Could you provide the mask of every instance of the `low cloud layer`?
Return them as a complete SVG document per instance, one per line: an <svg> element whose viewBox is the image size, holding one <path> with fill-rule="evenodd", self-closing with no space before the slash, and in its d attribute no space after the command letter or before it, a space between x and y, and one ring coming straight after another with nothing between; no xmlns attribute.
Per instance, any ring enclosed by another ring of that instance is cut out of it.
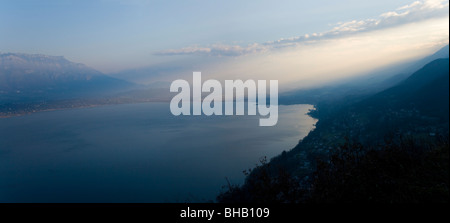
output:
<svg viewBox="0 0 450 223"><path fill-rule="evenodd" d="M259 52L267 50L267 47L256 43L251 45L244 47L237 45L225 45L219 44L208 47L201 47L197 46L189 47L178 49L171 49L157 52L155 55L165 56L176 55L194 55L192 54L201 55L224 56L237 56L246 54Z"/></svg>
<svg viewBox="0 0 450 223"><path fill-rule="evenodd" d="M163 50L155 53L155 55L163 56L186 55L221 56L239 56L248 54L264 52L279 48L284 48L306 43L313 43L322 40L334 39L348 36L360 33L390 28L402 25L434 18L438 18L448 16L449 12L449 0L423 0L421 1L416 1L408 5L403 6L393 11L388 12L381 14L377 19L356 20L338 23L335 27L328 31L321 33L306 34L306 35L280 39L275 41L271 41L263 43L254 43L246 46L234 45L228 45L194 46L177 49L173 49Z"/></svg>

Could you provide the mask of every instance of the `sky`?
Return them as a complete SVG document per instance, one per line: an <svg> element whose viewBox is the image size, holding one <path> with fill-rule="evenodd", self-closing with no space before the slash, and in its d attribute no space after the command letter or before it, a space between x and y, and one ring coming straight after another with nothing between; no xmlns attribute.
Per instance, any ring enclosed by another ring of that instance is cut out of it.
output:
<svg viewBox="0 0 450 223"><path fill-rule="evenodd" d="M229 0L225 1L193 0L150 1L136 0L0 0L0 52L35 53L65 57L71 61L83 63L108 74L130 69L144 68L153 71L165 70L161 79L187 78L195 71L201 71L205 77L220 79L279 79L281 84L298 83L308 86L358 74L383 66L417 58L432 53L449 42L449 2L439 0L380 0L376 1L346 0L337 1L325 0L308 1L290 0L269 1L265 0ZM138 82L147 83L151 79L140 78Z"/></svg>

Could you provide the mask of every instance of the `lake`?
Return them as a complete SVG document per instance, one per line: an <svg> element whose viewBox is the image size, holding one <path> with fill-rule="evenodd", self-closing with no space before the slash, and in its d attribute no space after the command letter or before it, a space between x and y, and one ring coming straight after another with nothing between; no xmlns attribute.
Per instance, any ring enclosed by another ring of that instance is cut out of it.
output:
<svg viewBox="0 0 450 223"><path fill-rule="evenodd" d="M313 129L317 120L305 115L314 106L308 105L279 106L279 123L273 127L259 127L259 116L173 116L170 112L168 103L145 103L141 104L128 104L43 112L24 116L0 119L0 202L204 202L213 201L226 183L225 176L231 183L242 184L244 180L243 170L254 167L263 156L270 158L292 148Z"/></svg>

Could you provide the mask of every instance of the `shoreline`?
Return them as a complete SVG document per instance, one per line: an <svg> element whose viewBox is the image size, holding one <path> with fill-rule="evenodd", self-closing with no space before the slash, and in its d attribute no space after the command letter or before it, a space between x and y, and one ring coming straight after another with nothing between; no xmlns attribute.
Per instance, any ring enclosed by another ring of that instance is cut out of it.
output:
<svg viewBox="0 0 450 223"><path fill-rule="evenodd" d="M69 104L65 104L65 102L57 102L54 104L49 104L48 107L56 106L52 108L48 108L40 109L38 108L30 109L30 111L25 110L21 110L13 111L10 113L0 112L0 119L3 119L24 116L42 112L56 111L74 109L86 108L90 108L110 105L133 104L145 103L156 102L167 102L167 100L160 99L162 100L136 100L117 102L108 102L108 101L103 103L99 102L95 103L89 103L89 101L83 101L75 102L66 102ZM22 104L28 106L35 106L38 104ZM64 104L57 104L62 103Z"/></svg>
<svg viewBox="0 0 450 223"><path fill-rule="evenodd" d="M51 102L48 104L38 104L37 102L26 104L15 104L21 106L26 106L26 109L13 110L9 113L0 111L0 119L4 119L29 115L42 112L56 111L63 110L85 108L90 108L111 105L131 104L135 104L157 102L171 102L166 99L149 99L145 100L125 99L89 99L85 100L77 100L61 101ZM313 106L313 109L311 109L305 114L313 118L317 119L319 118L314 115L314 111L317 111L317 105L313 104L305 103L281 103L277 106L284 106L299 105L308 104ZM45 105L53 108L46 108L40 109L41 105Z"/></svg>

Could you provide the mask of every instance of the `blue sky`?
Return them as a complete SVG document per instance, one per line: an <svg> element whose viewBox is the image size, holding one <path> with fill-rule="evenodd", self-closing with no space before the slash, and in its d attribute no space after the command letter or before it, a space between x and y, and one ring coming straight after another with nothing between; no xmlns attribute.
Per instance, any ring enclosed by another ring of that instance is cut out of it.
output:
<svg viewBox="0 0 450 223"><path fill-rule="evenodd" d="M210 67L219 64L222 70L237 57L242 61L263 60L278 54L288 48L292 49L306 43L339 40L382 30L391 30L413 24L424 23L420 26L410 26L408 30L413 34L418 32L417 36L428 48L423 47L416 52L430 52L445 43L442 37L446 35L448 44L448 28L441 33L423 29L436 24L435 30L443 30L446 18L448 25L448 1L430 0L421 1L401 0L394 1L390 0L366 1L356 0L328 1L323 0L311 1L290 0L286 1L270 1L266 0L252 1L235 1L181 0L173 1L115 0L0 0L0 52L38 53L52 55L62 55L73 61L80 62L105 72L115 72L124 69L172 64L192 64L196 68L215 71ZM428 40L419 35L422 31L431 32ZM317 52L314 47L306 46L301 50ZM236 71L242 72L249 69L236 69ZM371 45L370 40L365 40L367 45ZM238 66L232 63L231 67Z"/></svg>

